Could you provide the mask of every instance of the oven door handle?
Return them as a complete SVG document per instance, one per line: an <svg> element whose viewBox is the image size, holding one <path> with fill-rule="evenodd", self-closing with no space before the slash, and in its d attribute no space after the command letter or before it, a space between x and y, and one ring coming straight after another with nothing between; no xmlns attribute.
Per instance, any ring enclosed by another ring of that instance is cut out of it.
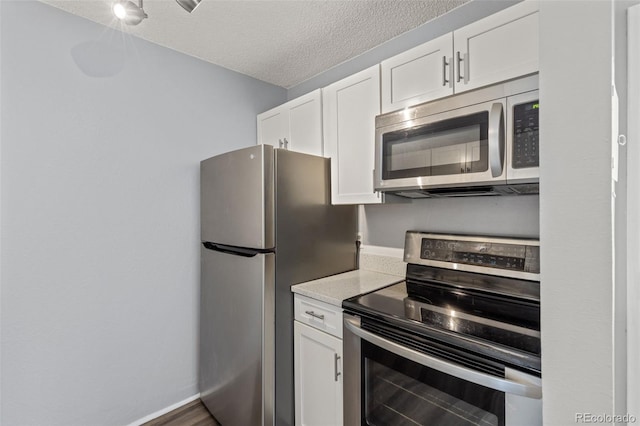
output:
<svg viewBox="0 0 640 426"><path fill-rule="evenodd" d="M343 323L347 329L360 338L397 355L425 366L464 380L478 384L492 389L510 394L522 396L536 399L540 399L542 395L542 390L540 386L534 384L517 382L493 376L466 368L419 352L378 336L361 328L356 320L345 318Z"/></svg>

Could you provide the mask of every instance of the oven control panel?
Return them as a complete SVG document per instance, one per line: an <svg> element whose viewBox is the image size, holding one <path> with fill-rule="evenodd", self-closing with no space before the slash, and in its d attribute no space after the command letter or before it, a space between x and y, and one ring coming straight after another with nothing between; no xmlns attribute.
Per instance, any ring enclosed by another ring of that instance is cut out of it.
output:
<svg viewBox="0 0 640 426"><path fill-rule="evenodd" d="M517 273L524 273L527 278L536 278L530 275L540 273L540 253L539 242L535 240L494 237L462 236L421 233L414 231L409 231L406 238L405 249L405 262L465 270L465 265L482 268L482 271L471 271L518 277ZM512 270L514 274L507 273Z"/></svg>

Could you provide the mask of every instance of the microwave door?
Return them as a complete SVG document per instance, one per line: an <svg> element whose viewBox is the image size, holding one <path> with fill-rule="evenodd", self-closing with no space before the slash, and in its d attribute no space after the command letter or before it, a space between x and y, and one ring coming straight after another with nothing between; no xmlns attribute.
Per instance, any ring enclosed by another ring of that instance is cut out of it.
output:
<svg viewBox="0 0 640 426"><path fill-rule="evenodd" d="M439 187L472 186L495 183L504 183L505 126L504 122L505 100L494 101L429 116L378 129L376 150L377 158L376 189L385 191L397 189L425 189Z"/></svg>

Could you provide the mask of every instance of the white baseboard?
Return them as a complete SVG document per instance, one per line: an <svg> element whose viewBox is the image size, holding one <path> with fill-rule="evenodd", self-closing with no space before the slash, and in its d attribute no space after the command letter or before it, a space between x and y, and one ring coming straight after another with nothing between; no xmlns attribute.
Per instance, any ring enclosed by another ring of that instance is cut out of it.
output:
<svg viewBox="0 0 640 426"><path fill-rule="evenodd" d="M378 246L366 245L361 245L361 253L388 257L395 258L402 260L404 255L404 250L400 248L395 248Z"/></svg>
<svg viewBox="0 0 640 426"><path fill-rule="evenodd" d="M192 396L174 404L170 406L164 408L158 411L133 422L126 426L139 426L145 423L155 419L169 412L174 410L195 400L200 397L200 393Z"/></svg>

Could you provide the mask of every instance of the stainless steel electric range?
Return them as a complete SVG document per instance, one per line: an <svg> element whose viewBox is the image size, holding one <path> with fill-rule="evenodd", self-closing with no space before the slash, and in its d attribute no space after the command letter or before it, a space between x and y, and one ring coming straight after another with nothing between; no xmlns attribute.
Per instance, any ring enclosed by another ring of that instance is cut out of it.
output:
<svg viewBox="0 0 640 426"><path fill-rule="evenodd" d="M542 425L541 387L539 241L527 239L450 235L410 231L406 233L405 260L408 264L405 281L343 302L344 314L344 365L345 425L480 425L487 426Z"/></svg>

